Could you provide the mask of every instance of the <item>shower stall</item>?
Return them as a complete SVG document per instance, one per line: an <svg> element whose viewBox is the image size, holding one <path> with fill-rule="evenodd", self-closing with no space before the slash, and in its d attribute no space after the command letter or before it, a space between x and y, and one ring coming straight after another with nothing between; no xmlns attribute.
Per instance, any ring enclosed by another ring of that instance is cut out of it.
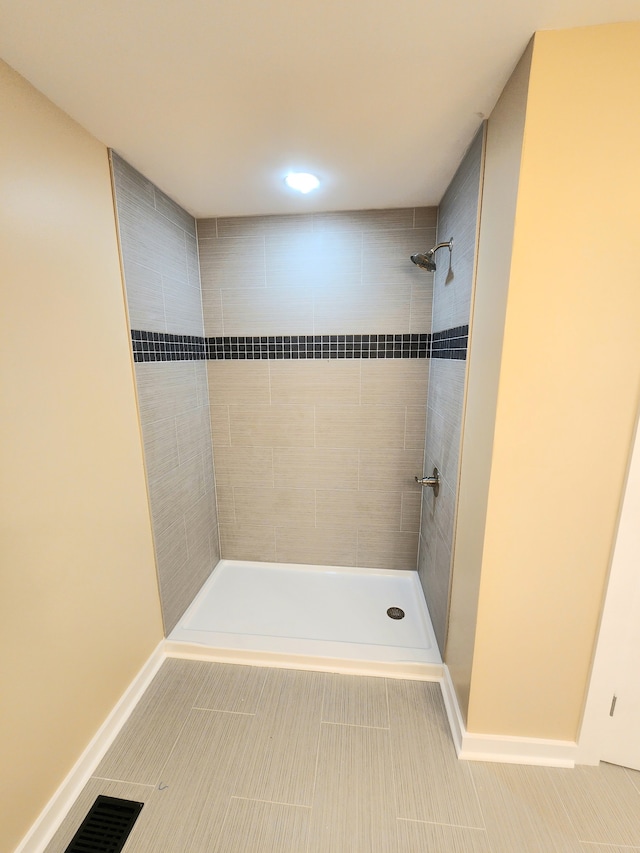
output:
<svg viewBox="0 0 640 853"><path fill-rule="evenodd" d="M112 151L111 162L165 635L174 654L437 679L444 650L454 535L457 475L483 149L481 128L439 207L196 220ZM440 490L426 489L419 480L438 468Z"/></svg>

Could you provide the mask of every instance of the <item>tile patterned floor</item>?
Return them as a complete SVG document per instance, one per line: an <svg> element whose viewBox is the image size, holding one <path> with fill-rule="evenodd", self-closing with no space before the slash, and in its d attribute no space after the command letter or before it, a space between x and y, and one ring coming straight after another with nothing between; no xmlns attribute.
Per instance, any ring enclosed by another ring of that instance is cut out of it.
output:
<svg viewBox="0 0 640 853"><path fill-rule="evenodd" d="M62 853L98 793L132 799L146 803L123 853L381 853L629 853L640 850L640 773L609 765L571 770L457 761L437 684L168 659L47 848L46 853Z"/></svg>

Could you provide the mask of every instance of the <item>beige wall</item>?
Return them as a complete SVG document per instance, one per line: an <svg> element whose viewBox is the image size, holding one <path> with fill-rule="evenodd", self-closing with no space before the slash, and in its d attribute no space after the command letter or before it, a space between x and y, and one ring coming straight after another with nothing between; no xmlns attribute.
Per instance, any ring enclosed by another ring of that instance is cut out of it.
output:
<svg viewBox="0 0 640 853"><path fill-rule="evenodd" d="M427 358L346 358L211 360L208 367L222 556L227 558L405 569L416 569L421 493L414 480L423 470L428 364ZM222 337L253 336L268 336L327 335L360 335L426 334L430 331L432 275L412 265L408 256L434 245L436 210L426 208L277 217L253 217L197 221L206 335Z"/></svg>
<svg viewBox="0 0 640 853"><path fill-rule="evenodd" d="M0 163L0 231L2 267L2 465L0 637L2 660L2 692L0 734L1 797L0 849L11 851L24 835L161 638L162 632L115 231L107 150L5 65L0 63L2 159Z"/></svg>
<svg viewBox="0 0 640 853"><path fill-rule="evenodd" d="M638 285L637 238L640 215L640 128L635 107L640 89L640 24L625 24L536 34L534 43L524 133L490 475L468 721L468 731L573 740L577 734L609 562L638 401L640 377L640 289Z"/></svg>

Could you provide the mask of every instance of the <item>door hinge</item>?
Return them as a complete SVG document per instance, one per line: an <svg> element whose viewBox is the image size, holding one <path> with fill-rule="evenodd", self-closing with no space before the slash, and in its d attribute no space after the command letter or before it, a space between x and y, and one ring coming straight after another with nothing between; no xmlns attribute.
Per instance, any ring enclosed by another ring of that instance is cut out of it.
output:
<svg viewBox="0 0 640 853"><path fill-rule="evenodd" d="M616 704L617 700L617 696L615 694L612 699L611 705L610 708L609 715L611 718L614 714Z"/></svg>

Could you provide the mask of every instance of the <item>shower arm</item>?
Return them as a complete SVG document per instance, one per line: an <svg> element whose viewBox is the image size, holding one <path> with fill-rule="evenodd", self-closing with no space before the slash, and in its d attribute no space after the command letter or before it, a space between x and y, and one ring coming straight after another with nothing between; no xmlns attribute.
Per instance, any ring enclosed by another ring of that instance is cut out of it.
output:
<svg viewBox="0 0 640 853"><path fill-rule="evenodd" d="M453 241L451 238L449 241L439 243L434 247L427 252L427 255L432 256L441 248L447 247L451 254Z"/></svg>

